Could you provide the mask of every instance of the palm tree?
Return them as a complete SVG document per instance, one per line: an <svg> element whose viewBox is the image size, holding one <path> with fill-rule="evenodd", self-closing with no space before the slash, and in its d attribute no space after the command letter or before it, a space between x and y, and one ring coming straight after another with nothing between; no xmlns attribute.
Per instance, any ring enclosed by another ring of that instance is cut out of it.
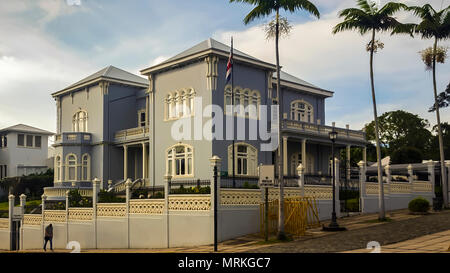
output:
<svg viewBox="0 0 450 273"><path fill-rule="evenodd" d="M421 35L423 39L434 39L434 44L432 49L422 51L423 59L428 68L432 69L433 73L433 84L434 98L435 102L434 107L436 111L440 156L440 164L444 206L448 207L448 190L446 181L445 160L442 132L440 119L439 104L436 83L436 63L439 62L444 63L446 53L441 52L446 50L438 47L438 42L450 38L450 6L438 12L429 4L426 4L421 7L419 6L413 6L406 8L422 20L419 24L405 24L398 27L393 33L398 33L411 32ZM431 60L431 62L426 59Z"/></svg>
<svg viewBox="0 0 450 273"><path fill-rule="evenodd" d="M308 0L230 0L230 3L235 2L242 2L257 6L253 10L248 13L244 19L244 23L247 24L258 18L266 17L275 12L275 38L276 60L277 88L278 105L281 105L280 88L280 75L279 52L279 28L280 24L279 22L280 18L279 14L280 10L288 11L288 12L293 13L299 10L304 10L319 18L320 14L316 6ZM279 125L278 129L279 135L278 144L279 142L278 153L279 162L278 171L279 183L280 187L279 206L278 239L285 239L286 237L284 229L284 202L283 198L284 194L284 186L282 168L283 164L282 160L283 160L281 143L281 109L279 112Z"/></svg>
<svg viewBox="0 0 450 273"><path fill-rule="evenodd" d="M378 171L379 197L379 219L384 221L385 217L384 193L382 177L381 154L379 134L379 129L374 82L373 63L373 57L376 52L384 47L383 43L375 39L377 32L392 30L400 24L396 19L391 17L398 11L407 7L403 4L390 2L379 8L375 2L368 0L357 0L357 6L360 8L351 8L345 9L339 12L339 17L343 17L344 21L335 26L333 30L333 34L348 30L357 30L362 35L370 32L372 36L370 41L367 46L367 49L370 53L370 71L372 98L375 125L376 147Z"/></svg>

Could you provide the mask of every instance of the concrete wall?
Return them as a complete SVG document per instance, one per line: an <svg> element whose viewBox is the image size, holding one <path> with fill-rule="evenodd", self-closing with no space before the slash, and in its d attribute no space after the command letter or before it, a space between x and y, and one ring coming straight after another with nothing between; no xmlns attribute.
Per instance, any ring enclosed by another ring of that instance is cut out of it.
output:
<svg viewBox="0 0 450 273"><path fill-rule="evenodd" d="M0 249L5 250L9 250L10 248L10 230L8 229L0 229Z"/></svg>
<svg viewBox="0 0 450 273"><path fill-rule="evenodd" d="M260 230L260 209L259 205L255 205L251 206L222 206L219 213L218 228L219 237L218 240L222 241L234 238L248 234L258 233Z"/></svg>

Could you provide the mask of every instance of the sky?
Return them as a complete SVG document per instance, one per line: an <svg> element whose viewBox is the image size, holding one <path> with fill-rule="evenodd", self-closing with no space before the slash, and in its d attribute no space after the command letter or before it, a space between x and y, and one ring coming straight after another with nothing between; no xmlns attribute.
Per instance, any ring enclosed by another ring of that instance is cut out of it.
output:
<svg viewBox="0 0 450 273"><path fill-rule="evenodd" d="M275 63L274 41L265 39L263 27L272 17L261 19L245 25L242 20L253 7L244 3L231 3L227 0L72 0L0 0L0 89L0 128L22 123L56 132L56 106L51 94L109 65L113 65L139 75L139 70L158 63L210 37L227 44L233 35L234 47L264 61ZM359 130L373 119L372 99L370 90L369 55L365 48L370 38L353 31L332 35L331 30L340 20L337 15L339 10L355 6L355 0L311 0L319 9L321 16L319 20L304 12L281 14L289 19L293 27L290 35L280 40L280 61L283 70L324 89L335 91L334 96L326 100L326 124L336 122L336 126L343 127L348 123L351 129ZM375 83L379 115L387 111L404 110L426 118L432 125L436 124L435 114L427 111L433 103L432 73L426 70L420 58L419 51L432 45L432 41L406 36L390 36L387 32L377 36L384 44L385 48L376 54L374 63ZM443 92L450 79L449 59L446 64L438 64L437 79L438 92ZM450 0L401 0L408 5L423 5L426 1L436 9L450 5ZM400 13L395 16L402 22L417 22L414 17L406 13ZM450 122L450 107L441 110L441 121ZM450 47L450 41L446 40L440 45ZM388 1L378 0L382 6Z"/></svg>

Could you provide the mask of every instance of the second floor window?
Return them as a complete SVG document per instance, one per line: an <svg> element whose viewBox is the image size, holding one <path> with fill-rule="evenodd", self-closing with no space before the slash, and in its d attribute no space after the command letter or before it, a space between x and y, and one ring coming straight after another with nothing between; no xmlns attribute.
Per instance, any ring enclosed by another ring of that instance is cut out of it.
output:
<svg viewBox="0 0 450 273"><path fill-rule="evenodd" d="M194 105L195 91L192 89L183 90L185 89L168 94L165 99L165 109L164 120L171 120L186 117L192 116L194 113Z"/></svg>
<svg viewBox="0 0 450 273"><path fill-rule="evenodd" d="M72 128L73 132L87 132L88 130L88 115L86 111L82 110L80 110L74 114L72 122Z"/></svg>
<svg viewBox="0 0 450 273"><path fill-rule="evenodd" d="M144 109L138 111L138 121L139 127L145 127L147 123L146 122L146 113Z"/></svg>
<svg viewBox="0 0 450 273"><path fill-rule="evenodd" d="M6 135L4 136L0 136L0 148L6 148L7 146L7 137Z"/></svg>
<svg viewBox="0 0 450 273"><path fill-rule="evenodd" d="M257 90L243 89L243 90L237 86L234 90L234 108L235 106L234 112L236 112L238 116L252 118L257 118L259 110L260 102L260 95ZM232 104L232 98L233 94L231 92L231 86L227 85L225 89L225 108L226 114L229 114L228 110Z"/></svg>
<svg viewBox="0 0 450 273"><path fill-rule="evenodd" d="M291 103L291 120L306 122L310 123L314 122L314 113L312 105L302 100L296 100Z"/></svg>
<svg viewBox="0 0 450 273"><path fill-rule="evenodd" d="M69 181L76 181L77 177L77 157L73 154L69 154L66 158L66 180Z"/></svg>

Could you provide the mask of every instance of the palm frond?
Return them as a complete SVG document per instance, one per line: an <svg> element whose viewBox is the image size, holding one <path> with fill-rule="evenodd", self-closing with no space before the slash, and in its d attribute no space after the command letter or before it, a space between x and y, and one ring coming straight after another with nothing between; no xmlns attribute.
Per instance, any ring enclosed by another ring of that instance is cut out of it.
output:
<svg viewBox="0 0 450 273"><path fill-rule="evenodd" d="M261 5L256 6L253 10L248 13L244 19L244 23L247 24L258 18L261 18L269 15L274 11L272 8L268 7L264 4L259 4Z"/></svg>
<svg viewBox="0 0 450 273"><path fill-rule="evenodd" d="M414 33L417 26L417 24L411 24L413 23L408 24L404 24L400 23L399 24L395 26L392 30L391 35L398 34L408 34L412 37L414 37Z"/></svg>
<svg viewBox="0 0 450 273"><path fill-rule="evenodd" d="M292 13L298 10L304 10L310 13L315 16L315 17L320 18L320 13L316 6L311 2L307 0L280 0L278 1L279 5L279 8L283 9Z"/></svg>
<svg viewBox="0 0 450 273"><path fill-rule="evenodd" d="M371 4L366 0L357 0L357 5L365 12L369 14L372 14L374 10L373 9L373 3Z"/></svg>
<svg viewBox="0 0 450 273"><path fill-rule="evenodd" d="M343 22L336 25L333 29L332 33L335 34L339 32L341 32L349 30L356 30L362 35L363 35L368 32L371 28L368 26L360 23L362 22L355 20L347 20Z"/></svg>
<svg viewBox="0 0 450 273"><path fill-rule="evenodd" d="M407 10L408 6L402 3L388 2L390 3L385 4L377 13L383 16L391 16L401 10Z"/></svg>

